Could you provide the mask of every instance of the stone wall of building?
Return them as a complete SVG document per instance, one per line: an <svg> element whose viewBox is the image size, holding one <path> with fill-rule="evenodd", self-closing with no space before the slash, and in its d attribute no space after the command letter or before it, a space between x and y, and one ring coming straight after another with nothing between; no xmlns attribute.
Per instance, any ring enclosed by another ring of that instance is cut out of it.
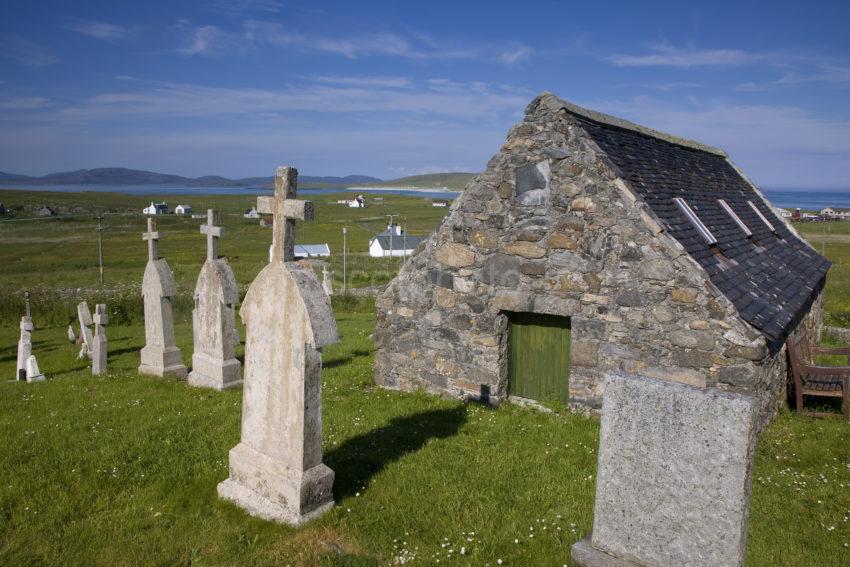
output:
<svg viewBox="0 0 850 567"><path fill-rule="evenodd" d="M407 390L420 389L497 403L507 395L507 312L533 312L571 317L572 327L570 397L574 403L597 408L602 404L602 376L613 369L700 386L739 390L759 395L766 420L775 404L774 397L784 386L784 369L780 374L778 353L770 354L763 336L739 318L733 306L710 282L704 271L673 238L664 233L652 211L623 181L598 147L572 118L543 95L529 105L525 120L512 129L500 151L454 204L448 217L407 262L398 276L378 299L376 382L384 387Z"/></svg>

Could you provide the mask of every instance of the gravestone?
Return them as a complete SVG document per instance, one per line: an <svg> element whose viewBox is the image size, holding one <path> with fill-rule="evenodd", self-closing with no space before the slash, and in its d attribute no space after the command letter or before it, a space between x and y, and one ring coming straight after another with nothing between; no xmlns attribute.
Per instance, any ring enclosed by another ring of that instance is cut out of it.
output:
<svg viewBox="0 0 850 567"><path fill-rule="evenodd" d="M77 339L77 336L73 329L72 325L69 325L66 334L68 339L71 344L76 343Z"/></svg>
<svg viewBox="0 0 850 567"><path fill-rule="evenodd" d="M187 370L182 361L181 353L175 342L171 301L176 292L176 287L169 267L166 261L158 257L158 245L159 233L155 228L155 219L147 218L148 230L142 237L147 241L149 257L144 274L142 293L144 301L146 346L141 350L141 363L138 370L141 374L186 378Z"/></svg>
<svg viewBox="0 0 850 567"><path fill-rule="evenodd" d="M46 378L42 372L39 369L35 355L30 355L26 362L26 380L28 383L44 381Z"/></svg>
<svg viewBox="0 0 850 567"><path fill-rule="evenodd" d="M97 375L105 373L107 369L107 347L106 326L108 322L108 317L105 304L97 304L95 314L93 319L95 327L95 333L93 339L92 374Z"/></svg>
<svg viewBox="0 0 850 567"><path fill-rule="evenodd" d="M18 344L16 366L16 380L25 380L27 369L26 365L32 350L32 342L31 335L34 328L31 315L30 296L29 292L25 292L25 314L22 318L20 324L20 336Z"/></svg>
<svg viewBox="0 0 850 567"><path fill-rule="evenodd" d="M332 273L328 271L327 266L323 266L322 273L323 278L322 281L322 285L323 289L328 296L332 296L334 292L333 291L333 284L331 274Z"/></svg>
<svg viewBox="0 0 850 567"><path fill-rule="evenodd" d="M619 373L607 376L603 401L593 530L591 536L575 544L572 549L573 561L586 567L646 566L741 567L744 562L753 459L756 439L757 404L755 399L742 395Z"/></svg>
<svg viewBox="0 0 850 567"><path fill-rule="evenodd" d="M217 212L210 208L207 212L207 224L201 225L201 233L207 234L207 258L200 272L194 294L195 307L193 313L194 350L192 360L192 370L188 378L190 385L222 390L242 384L240 363L235 357L235 344L239 337L235 333L235 305L238 301L238 289L234 275L226 259L217 257L218 238L224 234L224 228L217 226Z"/></svg>
<svg viewBox="0 0 850 567"><path fill-rule="evenodd" d="M240 312L246 327L246 349L241 440L229 453L229 478L218 485L219 496L236 504L254 516L298 526L332 508L334 472L322 463L321 347L338 341L338 333L329 300L309 263L292 262L295 219L312 219L313 203L295 200L297 171L289 166L276 169L275 197L258 197L259 212L274 214L272 259L250 286Z"/></svg>
<svg viewBox="0 0 850 567"><path fill-rule="evenodd" d="M92 336L90 328L93 324L92 317L87 303L84 301L78 304L77 309L78 319L80 326L80 338L82 342L80 352L78 357L80 359L87 357L91 358L92 340Z"/></svg>

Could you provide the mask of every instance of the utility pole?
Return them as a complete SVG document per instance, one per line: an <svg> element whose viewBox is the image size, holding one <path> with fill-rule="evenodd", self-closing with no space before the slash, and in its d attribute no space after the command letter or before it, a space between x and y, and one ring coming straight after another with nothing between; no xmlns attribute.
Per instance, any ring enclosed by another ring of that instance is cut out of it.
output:
<svg viewBox="0 0 850 567"><path fill-rule="evenodd" d="M346 269L347 244L347 227L343 227L342 231L343 233L343 293L347 292L346 291L347 280Z"/></svg>
<svg viewBox="0 0 850 567"><path fill-rule="evenodd" d="M103 217L100 213L96 218L97 220L97 224L96 229L98 237L99 272L99 281L101 289L104 285L104 272L103 261L104 263L102 233L104 228L102 224Z"/></svg>
<svg viewBox="0 0 850 567"><path fill-rule="evenodd" d="M406 216L402 225L402 235L403 241L402 258L401 265L403 265L406 259L407 254L406 235Z"/></svg>

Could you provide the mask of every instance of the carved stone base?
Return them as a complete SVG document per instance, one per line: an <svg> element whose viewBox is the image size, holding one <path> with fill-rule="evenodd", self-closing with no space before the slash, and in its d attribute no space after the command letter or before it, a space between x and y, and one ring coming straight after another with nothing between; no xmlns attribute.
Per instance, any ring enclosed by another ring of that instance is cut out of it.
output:
<svg viewBox="0 0 850 567"><path fill-rule="evenodd" d="M192 358L192 370L188 376L188 381L191 386L212 388L219 391L230 388L242 385L241 365L239 361L234 358L227 360L217 360L202 353L195 353Z"/></svg>
<svg viewBox="0 0 850 567"><path fill-rule="evenodd" d="M176 347L167 347L163 348L157 346L149 347L145 346L141 351L141 364L138 369L139 374L144 374L164 377L185 378L188 372L186 367L183 365L180 350Z"/></svg>
<svg viewBox="0 0 850 567"><path fill-rule="evenodd" d="M232 502L255 517L299 527L334 507L332 489L335 473L323 463L303 472L288 469L284 463L260 453L241 443L229 451L230 477L218 485L218 494L222 499Z"/></svg>

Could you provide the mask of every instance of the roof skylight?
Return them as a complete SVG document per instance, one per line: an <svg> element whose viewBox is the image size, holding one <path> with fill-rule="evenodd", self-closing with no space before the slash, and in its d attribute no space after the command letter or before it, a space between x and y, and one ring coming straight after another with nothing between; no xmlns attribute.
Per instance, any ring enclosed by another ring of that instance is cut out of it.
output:
<svg viewBox="0 0 850 567"><path fill-rule="evenodd" d="M776 231L775 227L771 224L768 220L756 206L753 202L748 200L747 202L754 212L758 215L761 220L771 231L775 233Z"/></svg>
<svg viewBox="0 0 850 567"><path fill-rule="evenodd" d="M698 217L684 199L676 197L673 200L685 216L691 223L694 227L707 242L711 246L717 245L717 241L711 232Z"/></svg>
<svg viewBox="0 0 850 567"><path fill-rule="evenodd" d="M724 199L718 199L718 202L724 210L736 223L746 235L748 237L752 237L752 232L747 226L737 215L727 203Z"/></svg>

